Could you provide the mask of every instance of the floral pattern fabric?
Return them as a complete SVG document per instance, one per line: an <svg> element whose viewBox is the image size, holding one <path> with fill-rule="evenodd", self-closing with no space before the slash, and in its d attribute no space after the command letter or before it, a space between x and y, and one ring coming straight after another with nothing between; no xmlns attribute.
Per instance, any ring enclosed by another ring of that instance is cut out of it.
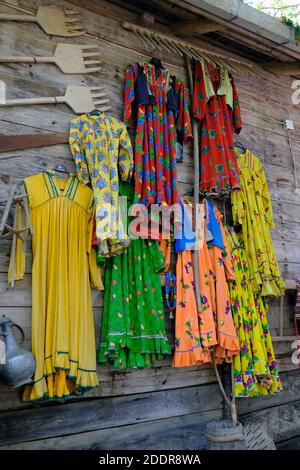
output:
<svg viewBox="0 0 300 470"><path fill-rule="evenodd" d="M122 252L130 243L121 221L119 203L119 181L130 181L133 171L133 155L132 148L125 124L111 116L102 113L98 116L87 114L77 117L71 121L69 138L70 148L73 155L79 180L85 184L91 183L94 191L94 201L96 208L96 234L99 244L99 255L107 257Z"/></svg>
<svg viewBox="0 0 300 470"><path fill-rule="evenodd" d="M107 363L118 369L141 367L149 367L171 352L165 330L164 319L164 309L160 279L160 274L164 269L164 258L157 241L139 239L132 239L130 245L124 253L106 261L104 302L101 337L98 353L98 362ZM121 192L128 195L128 202L133 195L129 193L132 188L121 185Z"/></svg>
<svg viewBox="0 0 300 470"><path fill-rule="evenodd" d="M226 230L227 240L228 244L227 249L231 251L236 279L229 282L230 299L233 316L240 343L240 354L235 356L234 361L235 392L237 397L255 397L263 395L271 395L283 389L282 388L274 353L268 324L266 304L261 296L255 298L249 267L245 250L240 244L236 235L233 230Z"/></svg>
<svg viewBox="0 0 300 470"><path fill-rule="evenodd" d="M193 113L195 118L201 121L200 136L200 165L201 169L200 184L200 189L205 193L225 193L240 187L239 177L234 148L233 131L240 132L242 125L239 102L233 79L224 69L218 69L208 62L196 62L195 67L194 92L193 99Z"/></svg>
<svg viewBox="0 0 300 470"><path fill-rule="evenodd" d="M206 211L206 206L204 202L201 206L200 216L203 220L202 226L203 228L198 251L199 274L202 310L198 311L195 294L195 284L192 250L185 250L178 253L176 269L177 285L177 299L175 329L175 353L173 363L173 367L180 367L196 365L212 362L212 353L214 354L216 363L220 363L224 361L231 361L233 356L239 353L239 346L232 316L226 280L224 261L222 251L219 247L206 244L206 227L204 222Z"/></svg>
<svg viewBox="0 0 300 470"><path fill-rule="evenodd" d="M125 82L124 111L124 122L129 125L131 117L135 117L136 123L135 147L134 151L135 171L134 175L135 181L135 201L148 206L153 203L171 205L178 202L176 156L176 128L174 114L167 106L167 99L169 72L167 69L159 69L157 76L154 64L134 64L129 66L126 71ZM176 81L179 115L178 119L179 125L183 132L185 142L192 135L188 105L183 84ZM137 99L137 83L142 72L142 78L146 79L148 92L151 99L148 103L146 99ZM136 107L136 115L132 110Z"/></svg>
<svg viewBox="0 0 300 470"><path fill-rule="evenodd" d="M240 154L236 149L237 159L240 170L242 191L232 193L231 198L233 218L234 225L240 225L242 230L240 236L245 248L245 252L247 257L250 270L250 278L253 282L255 293L264 296L281 296L286 288L280 272L270 232L274 225L271 201L264 169L259 159L248 150L244 154Z"/></svg>

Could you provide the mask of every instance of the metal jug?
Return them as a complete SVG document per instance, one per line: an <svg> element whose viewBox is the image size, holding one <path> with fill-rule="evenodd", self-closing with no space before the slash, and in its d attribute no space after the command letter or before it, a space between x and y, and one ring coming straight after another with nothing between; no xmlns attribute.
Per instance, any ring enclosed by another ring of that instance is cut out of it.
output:
<svg viewBox="0 0 300 470"><path fill-rule="evenodd" d="M4 365L0 365L0 381L12 388L16 388L27 383L31 382L35 369L35 360L32 354L21 346L25 337L23 330L17 325L12 322L9 318L4 315L0 319L0 334L4 337L6 353L6 362ZM22 340L20 344L17 343L14 337L12 329L15 325L22 333Z"/></svg>

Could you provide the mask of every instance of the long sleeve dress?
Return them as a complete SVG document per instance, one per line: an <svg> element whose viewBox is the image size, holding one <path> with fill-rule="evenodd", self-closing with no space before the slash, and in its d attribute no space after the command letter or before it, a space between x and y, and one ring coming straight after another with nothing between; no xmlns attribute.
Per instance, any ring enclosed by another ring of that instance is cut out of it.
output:
<svg viewBox="0 0 300 470"><path fill-rule="evenodd" d="M223 68L217 69L210 63L204 61L195 63L195 70L193 104L193 111L194 117L200 121L200 188L204 193L221 195L240 188L239 174L234 149L233 131L239 133L242 127L242 122L238 97L233 78L229 76L229 73Z"/></svg>
<svg viewBox="0 0 300 470"><path fill-rule="evenodd" d="M180 132L185 143L192 134L188 104L183 84L177 80L173 82L173 86L169 91L169 72L166 68L157 70L152 64L132 64L127 68L125 78L124 113L124 121L128 127L133 116L135 124L135 141L134 156L135 170L134 174L135 180L135 201L148 206L154 203L171 205L179 202L177 187L176 148L177 137Z"/></svg>
<svg viewBox="0 0 300 470"><path fill-rule="evenodd" d="M253 397L271 395L282 390L282 387L273 348L267 316L267 309L262 297L260 295L256 299L246 254L244 247L241 245L234 231L226 229L227 250L231 253L235 272L235 278L228 282L232 312L239 340L240 348L240 353L234 357L234 369L235 391L237 397Z"/></svg>
<svg viewBox="0 0 300 470"><path fill-rule="evenodd" d="M79 180L84 184L91 184L93 188L96 211L96 234L99 245L99 256L108 257L122 252L129 244L129 239L124 229L120 215L121 209L119 202L119 181L130 181L133 171L133 156L132 147L125 124L112 116L102 113L98 116L87 114L77 117L71 121L69 138L70 148L73 155Z"/></svg>
<svg viewBox="0 0 300 470"><path fill-rule="evenodd" d="M91 294L91 286L103 289L99 268L96 263L96 255L91 245L94 211L93 194L91 189L81 184L75 175L66 180L60 180L48 171L40 174L26 178L23 184L29 199L30 215L34 232L32 238L33 263L32 268L32 350L36 363L36 367L32 385L26 386L23 397L24 401L65 398L78 394L98 384L96 369L96 354ZM22 243L18 243L15 260L16 279L20 280L24 277L25 259ZM12 265L11 259L9 271L10 276Z"/></svg>
<svg viewBox="0 0 300 470"><path fill-rule="evenodd" d="M248 149L243 155L236 150L238 164L240 169L242 191L232 193L231 198L233 218L234 225L241 225L242 232L240 236L244 245L247 258L250 270L250 278L253 282L255 293L264 296L281 296L285 289L285 285L280 272L270 230L274 225L272 206L265 174L263 166L259 159Z"/></svg>

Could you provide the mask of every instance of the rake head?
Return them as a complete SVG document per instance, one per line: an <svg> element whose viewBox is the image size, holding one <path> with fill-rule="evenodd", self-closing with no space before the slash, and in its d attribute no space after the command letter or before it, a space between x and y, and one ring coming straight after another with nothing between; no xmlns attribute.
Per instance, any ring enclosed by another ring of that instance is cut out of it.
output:
<svg viewBox="0 0 300 470"><path fill-rule="evenodd" d="M65 11L56 8L45 6L39 6L36 17L36 20L40 26L47 34L67 37L76 36L81 36L84 32L79 20L78 13L74 10L66 9Z"/></svg>
<svg viewBox="0 0 300 470"><path fill-rule="evenodd" d="M76 114L81 114L89 112L96 108L103 112L108 111L111 107L107 105L110 100L106 97L106 93L102 91L104 87L93 87L71 86L67 86L66 92L63 100L67 103Z"/></svg>
<svg viewBox="0 0 300 470"><path fill-rule="evenodd" d="M101 52L97 46L89 45L60 44L58 44L55 51L54 56L54 60L57 66L61 69L63 73L84 74L97 72L101 70L99 57Z"/></svg>

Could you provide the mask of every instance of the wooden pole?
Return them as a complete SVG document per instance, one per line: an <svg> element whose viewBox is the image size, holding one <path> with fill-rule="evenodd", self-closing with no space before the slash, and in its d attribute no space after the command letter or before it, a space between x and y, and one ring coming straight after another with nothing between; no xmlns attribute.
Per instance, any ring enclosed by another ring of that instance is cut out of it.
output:
<svg viewBox="0 0 300 470"><path fill-rule="evenodd" d="M193 146L194 172L194 230L197 243L198 233L198 223L199 215L198 217L199 195L199 183L200 175L199 166L199 133L198 124L192 115ZM202 306L200 288L199 269L198 246L195 251L194 249L193 252L194 278L195 284L195 290L198 312L202 312ZM186 55L186 60L188 76L189 85L191 97L191 104L193 99L193 80L191 63L191 59Z"/></svg>

